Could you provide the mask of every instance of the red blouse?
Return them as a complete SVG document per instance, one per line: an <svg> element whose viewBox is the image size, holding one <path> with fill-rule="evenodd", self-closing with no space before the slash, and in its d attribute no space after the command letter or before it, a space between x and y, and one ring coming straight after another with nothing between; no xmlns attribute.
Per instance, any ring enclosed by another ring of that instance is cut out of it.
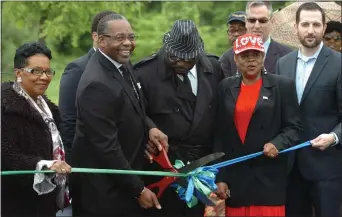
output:
<svg viewBox="0 0 342 217"><path fill-rule="evenodd" d="M248 128L249 123L253 114L255 107L259 97L260 89L262 85L262 79L260 78L257 82L251 85L247 85L241 84L241 87L239 95L237 101L234 114L234 122L239 135L242 142L244 145L246 135Z"/></svg>

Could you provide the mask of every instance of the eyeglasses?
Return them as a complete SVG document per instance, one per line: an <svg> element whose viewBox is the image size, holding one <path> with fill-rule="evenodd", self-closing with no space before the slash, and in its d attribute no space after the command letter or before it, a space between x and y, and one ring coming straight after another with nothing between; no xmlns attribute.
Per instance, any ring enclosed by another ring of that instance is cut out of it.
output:
<svg viewBox="0 0 342 217"><path fill-rule="evenodd" d="M121 42L125 41L127 39L132 42L135 41L137 41L135 40L139 37L133 34L129 35L128 36L119 34L120 35L111 35L105 34L102 36L107 37L113 39L114 41Z"/></svg>
<svg viewBox="0 0 342 217"><path fill-rule="evenodd" d="M341 37L339 36L331 37L333 36L324 36L324 39L327 41L335 40L336 41L341 41Z"/></svg>
<svg viewBox="0 0 342 217"><path fill-rule="evenodd" d="M43 75L44 72L47 75L45 76L51 77L55 75L55 71L51 69L44 70L39 68L23 68L21 69L27 72L32 73L34 75L39 76Z"/></svg>
<svg viewBox="0 0 342 217"><path fill-rule="evenodd" d="M259 18L261 19L253 18L247 18L247 21L250 23L255 24L257 20L260 24L265 24L270 20L267 18Z"/></svg>

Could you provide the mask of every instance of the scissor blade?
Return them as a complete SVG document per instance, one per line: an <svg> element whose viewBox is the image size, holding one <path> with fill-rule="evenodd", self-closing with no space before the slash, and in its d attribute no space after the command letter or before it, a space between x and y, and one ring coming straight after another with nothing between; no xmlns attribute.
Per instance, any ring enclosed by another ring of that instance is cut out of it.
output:
<svg viewBox="0 0 342 217"><path fill-rule="evenodd" d="M199 167L203 166L225 155L223 152L219 152L211 154L210 154L192 162L191 163L184 166L179 169L178 170L179 173L186 173L194 170Z"/></svg>

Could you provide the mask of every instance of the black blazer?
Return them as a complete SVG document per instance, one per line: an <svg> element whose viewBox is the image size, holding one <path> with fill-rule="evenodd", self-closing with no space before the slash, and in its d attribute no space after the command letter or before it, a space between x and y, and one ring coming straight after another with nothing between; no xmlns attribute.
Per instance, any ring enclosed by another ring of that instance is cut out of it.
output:
<svg viewBox="0 0 342 217"><path fill-rule="evenodd" d="M279 43L271 39L271 40L265 60L265 67L267 71L271 73L275 73L275 68L277 60L281 57L291 52L292 50L291 48L285 45ZM234 55L233 48L230 48L221 56L219 62L220 60L221 67L226 77L234 76L237 72L237 68L234 59Z"/></svg>
<svg viewBox="0 0 342 217"><path fill-rule="evenodd" d="M257 152L263 151L263 146L269 142L273 143L279 151L289 147L295 145L299 142L299 133L301 130L297 99L293 82L289 79L273 74L266 74L262 76L263 82L257 104L249 124L248 130L244 144L242 144L234 123L234 112L238 96L240 91L241 79L240 75L224 79L220 84L218 92L217 133L215 137L215 151L223 151L225 154L225 160L231 159ZM273 159L262 156L227 167L221 168L217 178L217 182L223 181L227 183L231 191L231 198L227 200L226 205L234 207L254 205L281 205L285 204L285 200L287 169L287 158L286 154L282 154Z"/></svg>
<svg viewBox="0 0 342 217"><path fill-rule="evenodd" d="M297 159L300 170L307 179L313 180L332 179L338 177L342 177L342 137L341 133L342 111L342 90L341 67L341 54L325 46L323 46L308 80L304 91L300 105L300 112L304 131L301 135L301 141L306 141L311 140L323 133L335 132L339 139L340 144L322 151L311 147L308 147L297 151ZM277 64L277 73L296 81L296 73L298 51L294 51L280 59Z"/></svg>
<svg viewBox="0 0 342 217"><path fill-rule="evenodd" d="M66 153L66 161L70 162L70 158L73 140L74 140L76 120L77 113L75 103L76 93L79 81L86 66L90 58L93 54L95 52L94 48L91 48L86 55L82 56L68 64L65 69L61 77L60 83L59 94L59 105L60 113L62 118L61 129L61 135L65 149Z"/></svg>
<svg viewBox="0 0 342 217"><path fill-rule="evenodd" d="M117 68L102 54L97 50L90 59L79 83L76 98L77 116L76 133L72 151L73 155L73 159L78 167L92 168L135 170L139 170L144 160L144 152L147 139L147 128L144 109L140 102L129 88L131 88L124 80ZM135 175L103 175L83 174L80 181L82 188L80 197L82 209L88 213L92 213L100 215L135 215L140 211L140 207L135 197L139 196L144 187L144 184L140 177ZM130 72L136 88L140 94L139 89L133 74Z"/></svg>
<svg viewBox="0 0 342 217"><path fill-rule="evenodd" d="M216 58L209 55L207 60L212 65L211 69L205 68L201 63L197 64L197 70L198 88L195 107L193 116L188 114L186 108L189 103L185 94L183 94L181 87L176 80L179 80L176 74L167 69L162 55L158 54L141 61L134 66L147 102L146 113L154 122L160 130L167 134L170 147L169 152L169 157L172 162L176 159L182 160L183 162L192 161L212 152L214 127L216 107L217 102L216 99L218 83L224 78L219 64Z"/></svg>

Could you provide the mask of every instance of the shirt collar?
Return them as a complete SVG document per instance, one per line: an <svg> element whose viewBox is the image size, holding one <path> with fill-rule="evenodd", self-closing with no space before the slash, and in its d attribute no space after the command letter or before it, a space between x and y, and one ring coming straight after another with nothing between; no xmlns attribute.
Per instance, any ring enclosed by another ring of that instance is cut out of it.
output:
<svg viewBox="0 0 342 217"><path fill-rule="evenodd" d="M104 55L108 60L114 64L117 69L121 69L119 68L123 65L121 64L116 61L112 59L104 53L100 50L102 49L98 49L102 55Z"/></svg>
<svg viewBox="0 0 342 217"><path fill-rule="evenodd" d="M192 69L191 68L189 73L195 78L197 77L197 73L196 64L195 64Z"/></svg>
<svg viewBox="0 0 342 217"><path fill-rule="evenodd" d="M297 58L302 59L300 60L306 61L310 59L317 59L317 58L319 54L322 49L323 45L323 43L322 41L319 48L315 53L315 54L309 57L304 56L301 51L301 49L298 49L298 53Z"/></svg>
<svg viewBox="0 0 342 217"><path fill-rule="evenodd" d="M94 46L93 48L96 53L96 48Z"/></svg>
<svg viewBox="0 0 342 217"><path fill-rule="evenodd" d="M264 44L265 53L267 53L269 46L271 42L271 40L270 35L269 37L265 43Z"/></svg>

